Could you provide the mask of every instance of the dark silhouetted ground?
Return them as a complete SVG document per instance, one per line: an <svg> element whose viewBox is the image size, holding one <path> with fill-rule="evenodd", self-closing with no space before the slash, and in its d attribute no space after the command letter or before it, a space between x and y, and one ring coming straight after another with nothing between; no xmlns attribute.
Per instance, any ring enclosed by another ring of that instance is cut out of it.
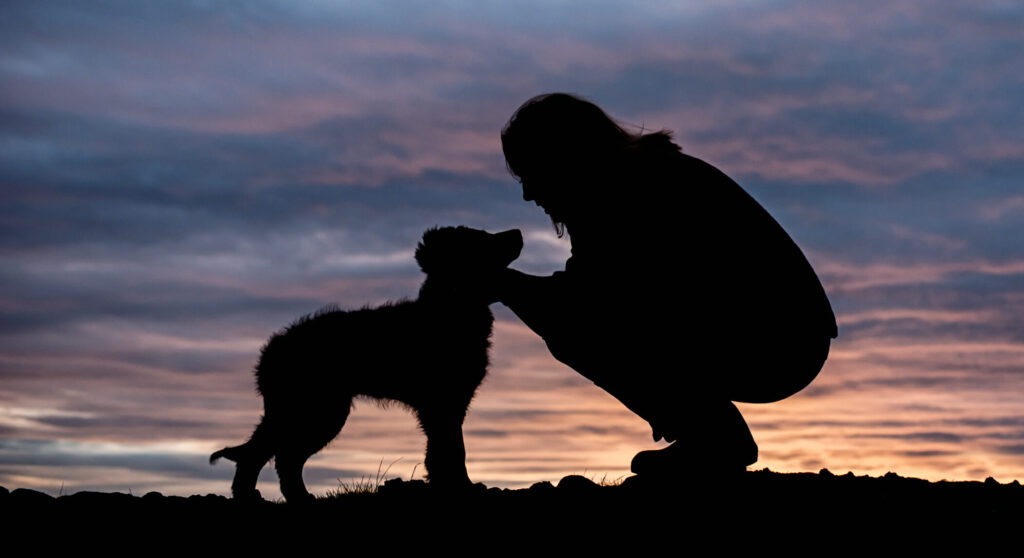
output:
<svg viewBox="0 0 1024 558"><path fill-rule="evenodd" d="M880 477L835 475L824 469L820 473L780 474L764 469L725 479L679 479L675 482L655 482L633 476L618 486L601 486L581 476L566 476L556 486L545 482L518 491L477 486L462 492L440 491L420 481L390 480L374 492L356 492L321 498L305 506L270 502L242 503L217 495L178 497L150 493L140 497L117 493L82 492L57 498L27 489L0 490L0 512L7 541L30 539L34 548L49 549L66 545L127 550L143 543L151 551L166 547L232 551L326 548L341 555L353 548L388 556L396 548L463 548L476 554L488 554L488 550L588 550L630 554L708 555L726 551L768 551L833 554L848 548L880 551L942 549L948 544L969 545L978 553L995 540L1014 543L1012 554L1019 551L1019 536L1024 526L1024 490L1019 482L932 482L890 474Z"/></svg>

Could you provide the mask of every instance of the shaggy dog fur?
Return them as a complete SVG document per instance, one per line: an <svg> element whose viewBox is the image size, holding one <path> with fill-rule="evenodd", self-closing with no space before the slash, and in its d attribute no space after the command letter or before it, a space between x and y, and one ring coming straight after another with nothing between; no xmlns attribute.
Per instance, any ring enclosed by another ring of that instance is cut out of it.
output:
<svg viewBox="0 0 1024 558"><path fill-rule="evenodd" d="M261 498L256 488L258 473L273 456L282 493L289 502L311 499L301 478L305 461L338 435L350 411L353 399L360 396L403 403L414 412L427 438L425 465L431 484L468 485L462 427L468 406L486 373L493 320L488 304L496 301L496 276L521 254L523 239L518 229L492 234L464 227L428 229L418 246L414 257L427 276L416 300L347 312L330 307L301 319L272 337L263 348L255 371L258 390L264 401L264 415L249 440L240 446L225 448L211 455L211 464L222 456L237 463L231 492L236 499Z"/></svg>

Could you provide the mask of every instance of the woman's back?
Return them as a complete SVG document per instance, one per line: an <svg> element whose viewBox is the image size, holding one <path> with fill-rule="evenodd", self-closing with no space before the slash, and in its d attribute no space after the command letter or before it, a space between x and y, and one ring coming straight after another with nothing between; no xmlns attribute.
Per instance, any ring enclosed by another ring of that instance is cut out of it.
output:
<svg viewBox="0 0 1024 558"><path fill-rule="evenodd" d="M625 300L624 311L658 314L668 310L682 310L708 324L741 332L761 326L814 329L831 338L837 333L833 312L818 278L797 245L767 211L729 177L703 161L681 153L660 151L652 155L636 153L620 171L605 174L606 180L617 182L594 190L614 191L618 194L599 196L569 230L573 255L565 268L580 296L593 301L595 295Z"/></svg>

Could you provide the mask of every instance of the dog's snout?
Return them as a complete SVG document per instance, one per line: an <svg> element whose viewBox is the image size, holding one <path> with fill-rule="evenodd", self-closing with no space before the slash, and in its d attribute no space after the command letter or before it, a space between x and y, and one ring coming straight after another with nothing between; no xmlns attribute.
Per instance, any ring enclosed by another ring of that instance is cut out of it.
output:
<svg viewBox="0 0 1024 558"><path fill-rule="evenodd" d="M512 229L499 234L505 235L512 241L521 246L522 246L523 242L523 235L519 229Z"/></svg>
<svg viewBox="0 0 1024 558"><path fill-rule="evenodd" d="M513 229L506 231L502 234L507 236L509 242L514 245L521 249L524 243L523 236L519 229Z"/></svg>
<svg viewBox="0 0 1024 558"><path fill-rule="evenodd" d="M512 229L497 234L507 252L509 264L520 256L524 244L522 232L518 229Z"/></svg>

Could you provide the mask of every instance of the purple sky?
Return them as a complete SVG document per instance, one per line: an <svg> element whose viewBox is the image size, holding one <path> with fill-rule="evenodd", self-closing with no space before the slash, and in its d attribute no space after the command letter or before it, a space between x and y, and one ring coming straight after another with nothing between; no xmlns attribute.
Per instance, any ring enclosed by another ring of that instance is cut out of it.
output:
<svg viewBox="0 0 1024 558"><path fill-rule="evenodd" d="M411 257L415 242L429 226L461 224L492 230L523 228L528 244L516 267L535 274L560 270L569 251L537 208L523 201L502 160L498 132L519 103L543 91L570 91L586 96L626 123L673 130L684 151L709 161L737 180L784 225L817 269L839 318L840 334L824 372L808 390L780 404L742 407L761 446L761 465L778 470L895 471L936 479L1024 478L1024 32L1024 8L1017 2L709 2L705 3L519 2L501 6L438 2L87 2L9 2L0 27L0 485L62 489L227 493L231 466L208 467L205 455L248 436L261 408L250 375L260 346L273 331L331 301L350 308L415 294L421 277ZM546 354L542 342L498 306L493 368L466 422L471 477L489 484L517 486L572 473L614 477L625 474L632 453L653 447L645 423ZM409 415L362 405L340 438L307 466L306 479L316 492L375 473L379 464L404 477L422 474L422 439ZM263 493L275 494L269 472Z"/></svg>

